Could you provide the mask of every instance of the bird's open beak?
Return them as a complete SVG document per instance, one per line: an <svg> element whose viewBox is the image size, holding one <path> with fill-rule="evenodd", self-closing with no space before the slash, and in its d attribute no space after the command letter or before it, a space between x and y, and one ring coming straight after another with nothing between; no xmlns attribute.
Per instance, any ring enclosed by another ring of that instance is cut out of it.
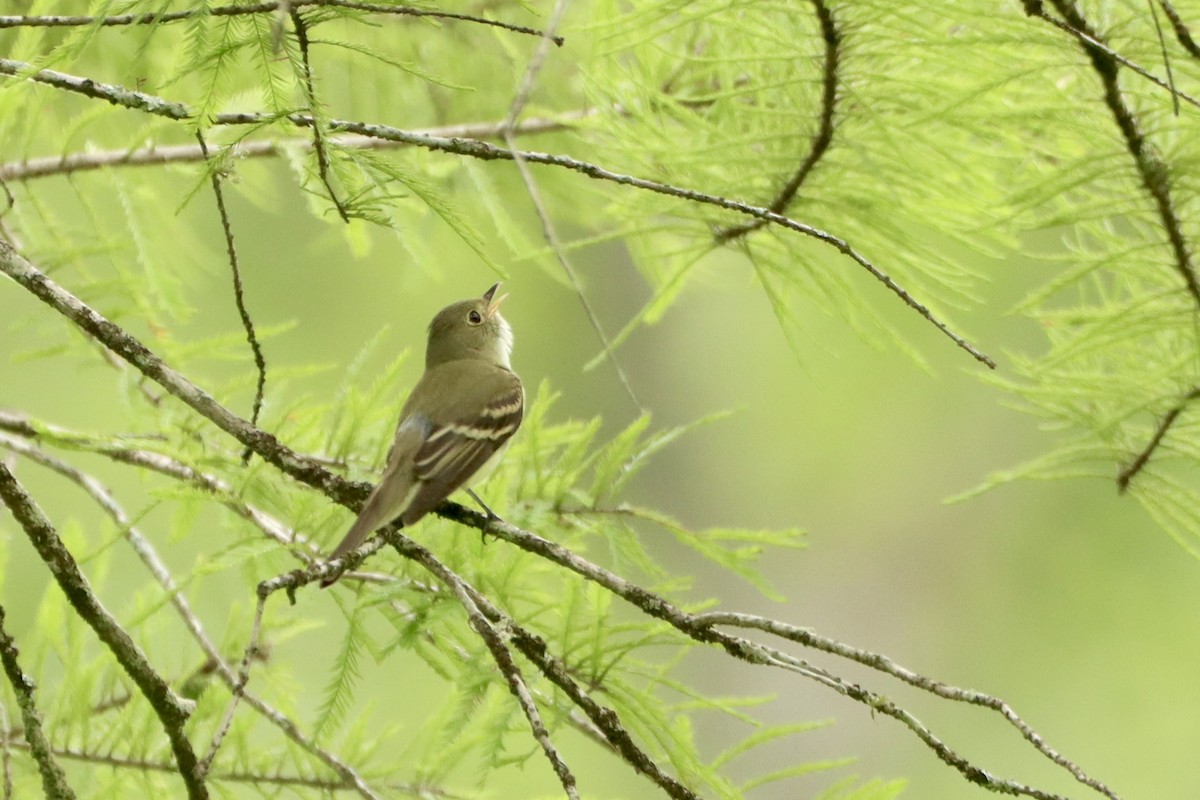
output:
<svg viewBox="0 0 1200 800"><path fill-rule="evenodd" d="M493 317L498 313L500 305L509 295L506 293L495 298L495 295L501 284L497 283L484 293L483 298L488 303L486 311L486 314L489 319Z"/></svg>

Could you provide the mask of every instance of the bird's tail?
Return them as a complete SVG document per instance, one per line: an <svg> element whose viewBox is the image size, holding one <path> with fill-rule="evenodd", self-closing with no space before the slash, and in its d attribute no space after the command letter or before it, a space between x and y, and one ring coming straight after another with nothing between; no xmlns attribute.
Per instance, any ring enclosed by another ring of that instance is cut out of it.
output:
<svg viewBox="0 0 1200 800"><path fill-rule="evenodd" d="M380 524L372 504L369 500L368 503L342 540L329 556L327 562L341 558L354 550L361 545ZM325 579L320 584L321 588L326 588L334 583L341 577L341 573Z"/></svg>

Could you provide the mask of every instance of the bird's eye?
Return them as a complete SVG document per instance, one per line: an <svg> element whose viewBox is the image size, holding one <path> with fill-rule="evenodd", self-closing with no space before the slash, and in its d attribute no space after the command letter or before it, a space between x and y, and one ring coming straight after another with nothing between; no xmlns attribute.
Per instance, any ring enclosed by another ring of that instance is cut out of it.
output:
<svg viewBox="0 0 1200 800"><path fill-rule="evenodd" d="M479 325L482 321L482 317L480 313L476 310L471 310L468 315L468 320L469 324L474 325Z"/></svg>

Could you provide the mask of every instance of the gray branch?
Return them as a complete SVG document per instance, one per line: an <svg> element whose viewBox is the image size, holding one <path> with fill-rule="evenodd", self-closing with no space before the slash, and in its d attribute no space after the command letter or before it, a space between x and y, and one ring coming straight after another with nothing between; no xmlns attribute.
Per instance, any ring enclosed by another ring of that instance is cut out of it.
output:
<svg viewBox="0 0 1200 800"><path fill-rule="evenodd" d="M420 146L435 151L446 152L484 160L513 160L520 158L527 162L569 169L590 178L648 191L703 205L713 206L764 221L816 239L848 257L973 358L992 369L996 368L995 361L956 333L927 307L846 241L828 232L794 220L771 209L688 188L615 172L595 164L567 156L528 151L517 151L472 139L430 137L383 125L334 119L328 121L329 131L342 131ZM24 62L0 58L0 74L19 76L63 90L75 92L131 109L180 121L190 118L194 114L186 105L123 87L48 70L39 70ZM212 116L213 125L263 125L279 121L279 115L255 113L225 113ZM296 126L309 127L320 124L309 115L291 114L285 118Z"/></svg>
<svg viewBox="0 0 1200 800"><path fill-rule="evenodd" d="M5 629L5 611L0 605L0 661L11 685L21 712L25 738L40 772L45 796L54 800L74 800L75 794L67 782L66 775L57 761L42 726L34 695L35 686L32 680L23 673L18 662L18 648ZM8 729L4 730L5 764L5 796L11 795L11 775L8 769ZM0 470L5 468L0 463Z"/></svg>
<svg viewBox="0 0 1200 800"><path fill-rule="evenodd" d="M290 476L318 490L336 502L355 511L365 499L370 486L348 481L325 470L321 465L298 455L270 435L257 429L228 410L149 351L142 343L56 284L4 242L0 240L0 271L5 273L179 399ZM749 640L715 630L710 623L675 606L663 598L596 565L569 550L532 533L475 512L448 501L436 510L440 516L495 536L556 563L606 588L651 616L664 621L694 641L721 647L733 656L749 663L783 665L771 650ZM900 720L942 759L974 782L998 791L1040 798L1060 797L992 776L968 762L931 734L912 715L878 695L835 679L822 682L874 711ZM288 573L287 593L292 597L297 587L357 565L362 559L382 546L384 538L377 536L340 560ZM815 674L825 680L828 674Z"/></svg>
<svg viewBox="0 0 1200 800"><path fill-rule="evenodd" d="M175 693L149 662L139 647L98 600L84 575L48 520L5 465L0 462L0 497L27 535L75 610L109 649L154 709L169 739L178 769L191 800L206 800L209 792L196 773L196 755L184 731L184 725L190 712L187 703Z"/></svg>

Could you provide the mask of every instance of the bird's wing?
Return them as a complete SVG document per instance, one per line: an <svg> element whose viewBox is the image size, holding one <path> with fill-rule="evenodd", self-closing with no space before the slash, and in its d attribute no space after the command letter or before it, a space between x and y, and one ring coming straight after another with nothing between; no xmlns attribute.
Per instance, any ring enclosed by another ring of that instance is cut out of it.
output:
<svg viewBox="0 0 1200 800"><path fill-rule="evenodd" d="M524 394L520 381L513 373L497 368L496 373L480 387L476 403L464 405L453 420L435 424L413 457L417 490L401 517L406 525L411 524L433 509L453 492L464 485L502 447L518 428L523 418Z"/></svg>
<svg viewBox="0 0 1200 800"><path fill-rule="evenodd" d="M433 426L425 415L419 412L404 413L398 426L388 457L388 463L378 484L366 501L357 519L341 542L330 555L330 559L338 558L357 548L373 531L399 516L404 512L418 486L412 469L413 456L425 441Z"/></svg>

